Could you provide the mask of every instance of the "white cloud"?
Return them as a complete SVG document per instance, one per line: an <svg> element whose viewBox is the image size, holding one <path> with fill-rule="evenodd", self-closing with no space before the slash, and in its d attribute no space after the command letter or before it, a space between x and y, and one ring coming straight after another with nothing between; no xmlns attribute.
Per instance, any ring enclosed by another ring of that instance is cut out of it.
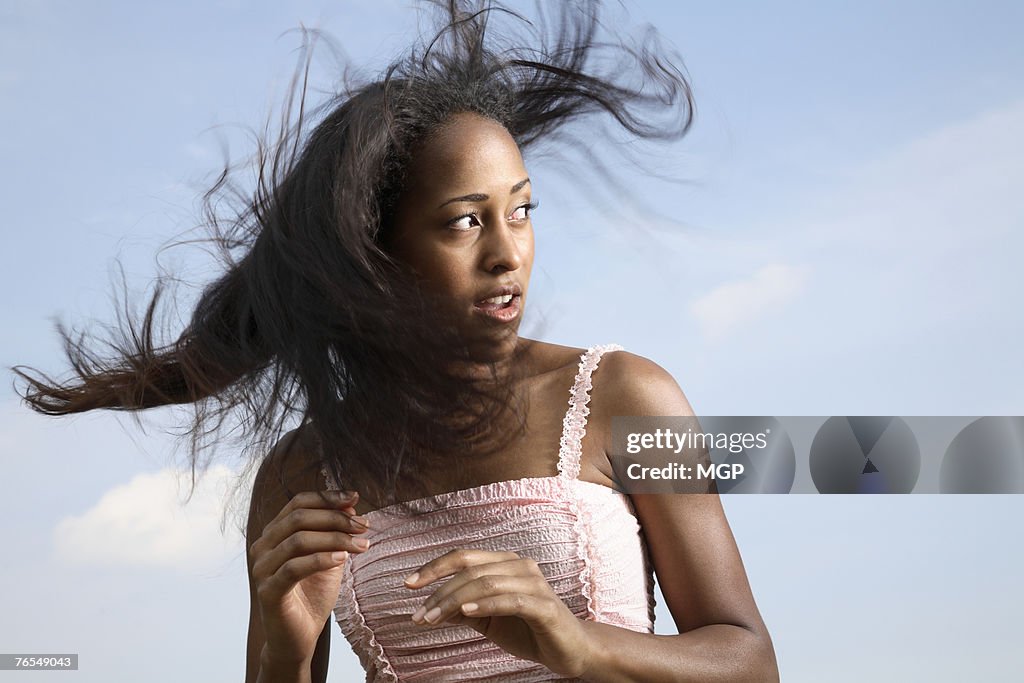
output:
<svg viewBox="0 0 1024 683"><path fill-rule="evenodd" d="M1024 196L1019 189L1024 179L1024 99L930 132L849 174L849 182L823 201L815 219L804 221L800 229L785 237L787 250L798 260L817 264L823 275L814 288L821 304L811 308L822 331L832 327L821 317L827 304L848 321L858 317L873 322L856 335L850 329L846 341L858 347L883 328L891 341L913 346L922 339L954 338L969 326L989 330L1014 318L1018 327L1024 319L1015 301L1023 283L1013 254L1021 252L1024 221Z"/></svg>
<svg viewBox="0 0 1024 683"><path fill-rule="evenodd" d="M189 473L171 469L138 475L126 484L118 486L105 493L93 507L81 514L65 517L57 525L54 532L55 554L60 559L77 564L185 568L192 570L218 566L238 553L239 540L231 528L225 533L220 532L220 522L227 494L236 481L236 474L226 466L211 466L200 480L191 499L183 505L189 484Z"/></svg>
<svg viewBox="0 0 1024 683"><path fill-rule="evenodd" d="M1007 236L1018 228L1024 212L1024 199L1018 189L1024 178L1024 99L929 132L874 161L849 171L846 183L821 201L820 220L798 235L815 243L829 243L842 247L851 243L868 244L878 247L939 251L957 250L964 246Z"/></svg>
<svg viewBox="0 0 1024 683"><path fill-rule="evenodd" d="M743 330L759 319L778 311L800 294L807 279L808 268L783 264L770 264L759 269L752 277L723 284L693 302L690 307L691 314L695 317L705 337L709 339L719 339L734 330Z"/></svg>
<svg viewBox="0 0 1024 683"><path fill-rule="evenodd" d="M891 343L917 344L920 334L934 335L941 329L948 338L970 318L985 326L1011 316L1021 320L1013 299L1022 282L1008 255L1019 250L1024 218L1024 196L1018 189L1024 178L1024 101L1017 101L926 132L865 164L847 169L832 189L792 204L804 207L801 212L753 222L737 237L736 231L725 231L719 246L691 241L688 264L703 264L693 275L705 280L724 278L720 264L732 271L750 264L758 249L766 252L761 261L814 264L815 285L785 324L808 341L817 334L816 353L842 354L876 341L881 329ZM801 289L801 278L782 267L723 285L700 297L690 309L707 338L717 339L741 326L773 301L791 300ZM723 248L738 240L750 243L741 261Z"/></svg>

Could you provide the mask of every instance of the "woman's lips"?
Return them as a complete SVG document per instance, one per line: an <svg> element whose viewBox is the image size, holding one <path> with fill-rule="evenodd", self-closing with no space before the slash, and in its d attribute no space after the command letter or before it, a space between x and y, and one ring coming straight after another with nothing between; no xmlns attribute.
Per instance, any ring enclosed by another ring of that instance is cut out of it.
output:
<svg viewBox="0 0 1024 683"><path fill-rule="evenodd" d="M520 314L521 310L521 295L517 294L512 295L510 302L505 303L491 303L479 302L474 305L474 311L479 314L502 323L506 323L514 321Z"/></svg>

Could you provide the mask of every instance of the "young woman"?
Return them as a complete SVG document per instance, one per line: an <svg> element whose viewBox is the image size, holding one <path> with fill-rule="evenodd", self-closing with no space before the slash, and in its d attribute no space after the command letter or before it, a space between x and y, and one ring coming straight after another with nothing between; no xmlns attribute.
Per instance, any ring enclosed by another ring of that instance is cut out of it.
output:
<svg viewBox="0 0 1024 683"><path fill-rule="evenodd" d="M650 39L637 47L597 41L597 8L593 3L563 4L555 30L497 42L488 23L522 19L493 3L482 9L451 1L437 37L392 66L381 80L350 89L283 132L271 159L260 156L261 183L252 199L225 224L215 211L228 177L207 196L216 239L228 256L226 273L204 291L187 329L166 348L153 344L154 295L140 334L131 324L119 357L107 361L65 338L77 381L63 385L27 375L26 399L40 412L63 414L98 408L139 409L181 402L197 405L195 432L244 405L254 445L276 435L255 479L247 533L251 597L246 681L325 681L331 610L372 680L777 681L775 656L716 492L699 495L629 495L616 489L611 463L611 416L693 415L675 380L657 364L610 344L574 349L519 336L533 259L533 183L521 153L562 133L568 123L605 114L639 139L679 138L693 119L689 87L672 58ZM653 635L653 573L658 578L679 635ZM299 427L276 439L291 414L299 414ZM323 117L308 135L303 126L317 115Z"/></svg>

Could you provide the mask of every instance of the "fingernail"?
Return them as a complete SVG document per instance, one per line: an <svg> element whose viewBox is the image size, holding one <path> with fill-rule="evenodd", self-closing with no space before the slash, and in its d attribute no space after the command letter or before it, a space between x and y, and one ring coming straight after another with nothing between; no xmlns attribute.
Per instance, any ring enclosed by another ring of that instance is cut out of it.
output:
<svg viewBox="0 0 1024 683"><path fill-rule="evenodd" d="M405 578L405 583L410 584L415 583L419 578L419 572L415 572Z"/></svg>
<svg viewBox="0 0 1024 683"><path fill-rule="evenodd" d="M478 610L478 604L470 602L462 605L462 610L466 613L470 613L474 612Z"/></svg>
<svg viewBox="0 0 1024 683"><path fill-rule="evenodd" d="M424 619L428 622L433 622L440 616L441 612L441 607L435 607L430 610L424 615Z"/></svg>
<svg viewBox="0 0 1024 683"><path fill-rule="evenodd" d="M412 620L417 622L421 620L425 612L425 607L421 605L412 615Z"/></svg>
<svg viewBox="0 0 1024 683"><path fill-rule="evenodd" d="M369 541L364 538L353 538L353 544L357 547L361 549L366 550L369 546Z"/></svg>
<svg viewBox="0 0 1024 683"><path fill-rule="evenodd" d="M340 563L346 560L348 556L348 553L344 551L340 551L332 554L332 560L337 563Z"/></svg>
<svg viewBox="0 0 1024 683"><path fill-rule="evenodd" d="M368 529L370 528L367 522L363 517L359 516L355 516L350 518L357 523Z"/></svg>

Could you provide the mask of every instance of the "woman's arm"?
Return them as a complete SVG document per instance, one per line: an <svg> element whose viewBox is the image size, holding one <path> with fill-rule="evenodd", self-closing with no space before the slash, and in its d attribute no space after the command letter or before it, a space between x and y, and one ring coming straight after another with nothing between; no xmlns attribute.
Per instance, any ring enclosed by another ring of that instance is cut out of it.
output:
<svg viewBox="0 0 1024 683"><path fill-rule="evenodd" d="M350 521L355 503L313 493L323 489L318 475L309 472L308 461L293 442L297 437L294 430L283 437L261 466L255 479L247 529L248 567L250 594L250 615L247 644L246 683L291 682L325 683L327 677L330 637L330 610L336 602L343 564L331 559L334 551L362 552L351 544L351 534L363 531ZM277 636L268 648L266 626L262 620L265 613L273 614L272 631ZM287 489L305 491L289 498L282 483L287 481Z"/></svg>
<svg viewBox="0 0 1024 683"><path fill-rule="evenodd" d="M277 681L290 681L316 683L326 683L329 660L330 632L331 622L327 622L317 642L315 651L308 667L292 667L285 665L275 666L273 662L263 656L264 639L258 614L251 609L247 646L246 683Z"/></svg>
<svg viewBox="0 0 1024 683"><path fill-rule="evenodd" d="M778 681L779 677L772 641L756 607L737 550L716 494L646 494L632 496L647 538L661 588L680 633L676 635L651 635L591 621L582 622L589 636L591 657L582 678L593 683L710 681Z"/></svg>
<svg viewBox="0 0 1024 683"><path fill-rule="evenodd" d="M662 681L778 681L779 675L773 644L753 598L743 565L717 493L699 494L631 494L663 595L680 633L676 635L646 634L595 622L584 622L592 654L584 679L597 683L635 681L654 683ZM650 360L624 352L613 352L602 359L601 385L595 381L594 396L608 397L602 408L604 416L693 416L691 406L670 374Z"/></svg>

